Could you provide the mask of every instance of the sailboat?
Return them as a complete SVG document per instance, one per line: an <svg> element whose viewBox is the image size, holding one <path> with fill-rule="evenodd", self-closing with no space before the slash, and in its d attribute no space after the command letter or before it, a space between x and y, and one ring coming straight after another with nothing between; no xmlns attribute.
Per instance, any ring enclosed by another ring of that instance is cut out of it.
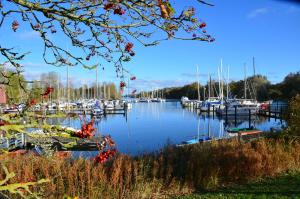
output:
<svg viewBox="0 0 300 199"><path fill-rule="evenodd" d="M252 114L256 114L260 106L256 99L247 99L247 80L246 69L246 65L244 65L245 74L244 83L244 98L242 99L228 99L228 96L225 103L225 107L227 108L217 110L217 114L222 115L226 115L226 114L230 116L235 114L240 116Z"/></svg>
<svg viewBox="0 0 300 199"><path fill-rule="evenodd" d="M181 97L181 103L183 107L191 107L200 108L202 105L202 101L200 99L200 91L199 74L199 67L198 65L196 66L197 70L196 74L197 80L197 89L198 99L196 100L190 100L188 97L184 96Z"/></svg>
<svg viewBox="0 0 300 199"><path fill-rule="evenodd" d="M220 98L218 97L211 97L211 76L209 76L208 93L208 99L205 100L202 104L200 108L201 111L206 112L215 110L219 109L219 108L221 104Z"/></svg>

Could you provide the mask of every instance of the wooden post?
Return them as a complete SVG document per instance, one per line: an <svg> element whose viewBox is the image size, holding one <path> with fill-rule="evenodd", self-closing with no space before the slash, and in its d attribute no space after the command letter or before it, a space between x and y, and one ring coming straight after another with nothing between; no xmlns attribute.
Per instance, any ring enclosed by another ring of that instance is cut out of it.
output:
<svg viewBox="0 0 300 199"><path fill-rule="evenodd" d="M269 111L268 115L269 119L270 122L271 114L271 103L269 102L268 113Z"/></svg>
<svg viewBox="0 0 300 199"><path fill-rule="evenodd" d="M225 105L226 113L226 126L228 122L228 107L229 106Z"/></svg>
<svg viewBox="0 0 300 199"><path fill-rule="evenodd" d="M241 134L242 133L238 132L238 142L241 143Z"/></svg>
<svg viewBox="0 0 300 199"><path fill-rule="evenodd" d="M104 116L108 115L107 114L106 109L106 105L104 105Z"/></svg>
<svg viewBox="0 0 300 199"><path fill-rule="evenodd" d="M234 108L235 106L235 128L237 125L237 106L235 104Z"/></svg>
<svg viewBox="0 0 300 199"><path fill-rule="evenodd" d="M249 128L251 128L251 109L249 109Z"/></svg>

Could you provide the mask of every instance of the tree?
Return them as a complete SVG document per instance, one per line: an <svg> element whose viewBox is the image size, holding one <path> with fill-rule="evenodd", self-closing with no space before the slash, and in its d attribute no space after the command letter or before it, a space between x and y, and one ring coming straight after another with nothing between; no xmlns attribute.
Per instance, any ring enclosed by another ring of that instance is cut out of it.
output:
<svg viewBox="0 0 300 199"><path fill-rule="evenodd" d="M27 86L25 82L24 77L22 74L16 75L14 75L14 73L10 71L6 71L6 76L10 77L9 78L9 83L6 88L6 94L8 98L8 102L9 104L20 103L25 99L28 97L24 91L27 87Z"/></svg>
<svg viewBox="0 0 300 199"><path fill-rule="evenodd" d="M129 61L135 54L133 41L138 42L145 46L154 46L165 40L173 39L190 40L211 42L215 39L205 31L206 23L197 18L195 8L189 7L184 10L175 10L172 6L174 2L167 0L97 0L42 0L38 1L32 0L11 0L2 2L0 1L0 27L7 25L11 26L12 31L16 32L23 26L39 33L40 37L44 44L43 58L46 63L58 66L68 65L73 66L80 65L91 70L98 65L91 65L91 60L101 57L108 62L113 62L118 76L124 79L124 73L129 72L123 67L123 63ZM19 61L23 60L27 53L19 52L14 48L0 45L0 51L5 64L13 66L16 74L22 73L22 65ZM64 43L64 46L55 42L55 35L62 35L72 46L71 51ZM153 37L156 31L163 33L161 38ZM196 0L202 4L211 5L203 1ZM80 53L74 53L74 49L80 50Z"/></svg>
<svg viewBox="0 0 300 199"><path fill-rule="evenodd" d="M298 94L290 100L288 110L288 114L286 114L285 118L288 124L288 129L287 127L286 132L290 135L299 137L300 135L300 121L299 123L300 117L300 95Z"/></svg>
<svg viewBox="0 0 300 199"><path fill-rule="evenodd" d="M295 96L300 93L300 72L295 72L297 73L291 73L285 77L284 81L279 85L279 87L283 95L283 97L289 99Z"/></svg>

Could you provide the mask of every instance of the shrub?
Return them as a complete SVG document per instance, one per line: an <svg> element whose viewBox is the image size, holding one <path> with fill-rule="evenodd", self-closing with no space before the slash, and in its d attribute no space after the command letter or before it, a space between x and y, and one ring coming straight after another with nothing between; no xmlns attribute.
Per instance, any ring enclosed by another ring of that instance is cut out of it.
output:
<svg viewBox="0 0 300 199"><path fill-rule="evenodd" d="M297 96L292 99L289 103L289 106L288 111L286 115L286 119L288 124L288 129L287 127L286 132L288 135L297 136L297 137L300 136L300 94L297 95Z"/></svg>
<svg viewBox="0 0 300 199"><path fill-rule="evenodd" d="M16 176L10 183L33 181L44 178L48 179L52 179L52 181L40 187L33 187L32 191L39 192L43 189L45 198L61 198L65 195L82 198L159 198L188 193L198 190L209 189L215 189L220 186L227 185L234 183L242 183L262 178L268 176L274 176L282 172L300 168L300 141L296 140L287 144L283 139L263 139L241 144L235 140L226 140L218 142L206 143L183 147L167 147L159 153L153 154L147 154L143 156L134 158L129 156L120 154L113 160L104 164L95 164L93 161L82 159L73 160L68 158L64 159L54 157L50 159L43 157L31 155L18 155L14 157L6 155L0 156L0 161L5 163L10 171L14 172ZM5 175L0 170L0 179Z"/></svg>

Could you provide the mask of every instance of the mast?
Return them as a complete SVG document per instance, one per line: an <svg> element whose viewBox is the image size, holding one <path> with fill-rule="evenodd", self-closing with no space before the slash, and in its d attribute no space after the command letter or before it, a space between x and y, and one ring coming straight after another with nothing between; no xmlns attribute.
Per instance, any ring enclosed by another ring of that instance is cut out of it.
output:
<svg viewBox="0 0 300 199"><path fill-rule="evenodd" d="M221 98L222 93L221 88L221 82L220 71L220 67L218 67L218 87L219 85L218 96L220 100Z"/></svg>
<svg viewBox="0 0 300 199"><path fill-rule="evenodd" d="M106 99L106 83L104 81L103 86L103 93L104 91L103 95L104 93L104 99Z"/></svg>
<svg viewBox="0 0 300 199"><path fill-rule="evenodd" d="M90 95L88 83L87 85L87 99L90 99Z"/></svg>
<svg viewBox="0 0 300 199"><path fill-rule="evenodd" d="M244 99L247 99L247 87L246 89L247 85L246 79L247 77L247 76L246 72L247 74L246 67L246 62L244 65L244 71L245 75L244 80Z"/></svg>
<svg viewBox="0 0 300 199"><path fill-rule="evenodd" d="M95 99L98 99L99 95L98 94L98 64L96 67L96 87L95 85L96 89L95 87L96 90L95 95Z"/></svg>
<svg viewBox="0 0 300 199"><path fill-rule="evenodd" d="M200 89L199 76L199 67L197 64L197 89L198 97L198 101L200 101Z"/></svg>
<svg viewBox="0 0 300 199"><path fill-rule="evenodd" d="M227 96L226 97L228 101L229 97L229 66L228 64L227 71L227 83L226 87L227 86L226 90L228 91L226 91L227 93L226 92Z"/></svg>
<svg viewBox="0 0 300 199"><path fill-rule="evenodd" d="M253 57L253 71L254 77L256 74L255 61L255 57Z"/></svg>
<svg viewBox="0 0 300 199"><path fill-rule="evenodd" d="M223 101L224 95L224 90L223 86L224 88L223 75L223 62L221 58L221 63L220 74L221 88L221 101Z"/></svg>
<svg viewBox="0 0 300 199"><path fill-rule="evenodd" d="M60 75L58 75L58 79L57 90L57 101L60 101Z"/></svg>
<svg viewBox="0 0 300 199"><path fill-rule="evenodd" d="M253 56L253 72L254 76L253 77L252 88L254 96L255 101L257 98L256 84L255 80L256 72L255 63L255 59Z"/></svg>
<svg viewBox="0 0 300 199"><path fill-rule="evenodd" d="M111 96L110 95L110 86L108 86L108 98L109 100Z"/></svg>
<svg viewBox="0 0 300 199"><path fill-rule="evenodd" d="M67 64L67 97L68 111L70 110L69 107L70 109L69 104L69 99L70 95L69 90L69 67Z"/></svg>
<svg viewBox="0 0 300 199"><path fill-rule="evenodd" d="M209 95L208 97L210 100L211 96L211 77L209 73L209 92L208 90Z"/></svg>
<svg viewBox="0 0 300 199"><path fill-rule="evenodd" d="M127 98L129 98L129 91L130 87L129 89L130 78L128 77L127 90Z"/></svg>

